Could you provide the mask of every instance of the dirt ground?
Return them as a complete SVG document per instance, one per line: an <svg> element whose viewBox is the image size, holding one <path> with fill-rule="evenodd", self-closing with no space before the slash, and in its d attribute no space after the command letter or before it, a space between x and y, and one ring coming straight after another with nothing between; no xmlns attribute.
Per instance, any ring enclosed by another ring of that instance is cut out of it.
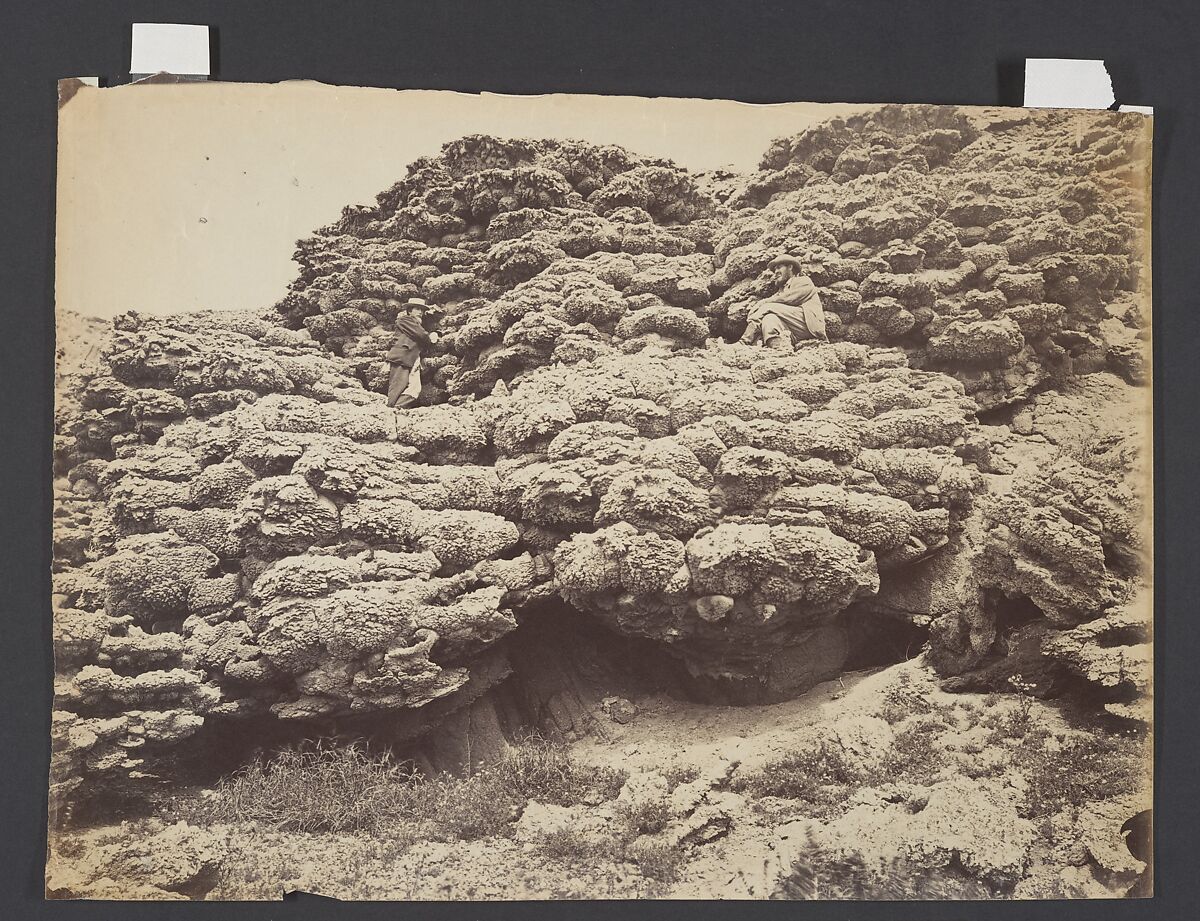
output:
<svg viewBox="0 0 1200 921"><path fill-rule="evenodd" d="M784 752L798 729L822 722L866 697L854 691L867 682L866 694L870 694L870 680L880 669L844 674L840 679L822 683L792 700L766 705L724 706L687 701L660 694L633 699L638 714L626 725L608 721L602 725L603 737L598 734L574 744L572 751L583 762L632 770L661 770L674 766L706 767L716 757L735 758L747 766L758 764Z"/></svg>

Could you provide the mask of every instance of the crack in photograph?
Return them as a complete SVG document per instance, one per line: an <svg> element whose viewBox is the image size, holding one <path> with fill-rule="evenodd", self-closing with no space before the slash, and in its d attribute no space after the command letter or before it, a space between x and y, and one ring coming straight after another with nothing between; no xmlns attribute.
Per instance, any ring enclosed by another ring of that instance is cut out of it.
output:
<svg viewBox="0 0 1200 921"><path fill-rule="evenodd" d="M1150 192L1151 118L1135 113L938 105L786 104L580 96L513 97L290 84L151 82L107 89L60 84L53 592L55 678L46 891L49 898L260 900L300 891L346 900L696 899L1108 899L1152 895L1152 642Z"/></svg>

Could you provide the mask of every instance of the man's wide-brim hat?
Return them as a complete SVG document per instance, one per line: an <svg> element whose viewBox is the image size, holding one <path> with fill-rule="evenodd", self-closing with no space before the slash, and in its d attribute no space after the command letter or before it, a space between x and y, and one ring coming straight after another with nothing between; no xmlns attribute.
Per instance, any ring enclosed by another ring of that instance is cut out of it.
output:
<svg viewBox="0 0 1200 921"><path fill-rule="evenodd" d="M417 297L410 297L401 305L406 308L418 308L424 310L430 309L430 306L425 299Z"/></svg>
<svg viewBox="0 0 1200 921"><path fill-rule="evenodd" d="M803 268L801 261L796 257L789 255L782 255L775 258L768 264L768 268L774 268L778 266L786 265L792 267L794 271L801 272Z"/></svg>

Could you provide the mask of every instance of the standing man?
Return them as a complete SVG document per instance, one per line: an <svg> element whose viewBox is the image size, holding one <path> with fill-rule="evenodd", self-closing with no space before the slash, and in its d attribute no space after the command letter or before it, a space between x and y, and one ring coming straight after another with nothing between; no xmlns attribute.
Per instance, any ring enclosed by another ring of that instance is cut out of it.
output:
<svg viewBox="0 0 1200 921"><path fill-rule="evenodd" d="M815 339L828 342L822 303L813 281L802 273L802 264L794 256L778 256L768 265L773 281L777 287L776 293L756 303L749 312L746 330L739 341L745 344L753 344L761 337L764 346L790 352L796 339Z"/></svg>
<svg viewBox="0 0 1200 921"><path fill-rule="evenodd" d="M425 332L422 321L428 306L425 300L412 297L402 304L397 298L387 298L385 306L399 309L396 321L397 334L386 357L391 366L388 387L388 407L407 408L415 403L420 393L419 363L422 352L437 341L437 334Z"/></svg>

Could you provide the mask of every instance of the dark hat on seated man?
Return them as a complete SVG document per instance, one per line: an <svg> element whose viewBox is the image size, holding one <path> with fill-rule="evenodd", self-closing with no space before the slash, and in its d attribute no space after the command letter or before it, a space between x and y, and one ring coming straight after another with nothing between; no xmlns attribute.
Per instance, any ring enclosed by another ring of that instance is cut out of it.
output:
<svg viewBox="0 0 1200 921"><path fill-rule="evenodd" d="M768 269L783 265L787 265L791 267L798 273L803 271L803 267L801 262L797 257L789 255L780 255L772 260L768 265Z"/></svg>

